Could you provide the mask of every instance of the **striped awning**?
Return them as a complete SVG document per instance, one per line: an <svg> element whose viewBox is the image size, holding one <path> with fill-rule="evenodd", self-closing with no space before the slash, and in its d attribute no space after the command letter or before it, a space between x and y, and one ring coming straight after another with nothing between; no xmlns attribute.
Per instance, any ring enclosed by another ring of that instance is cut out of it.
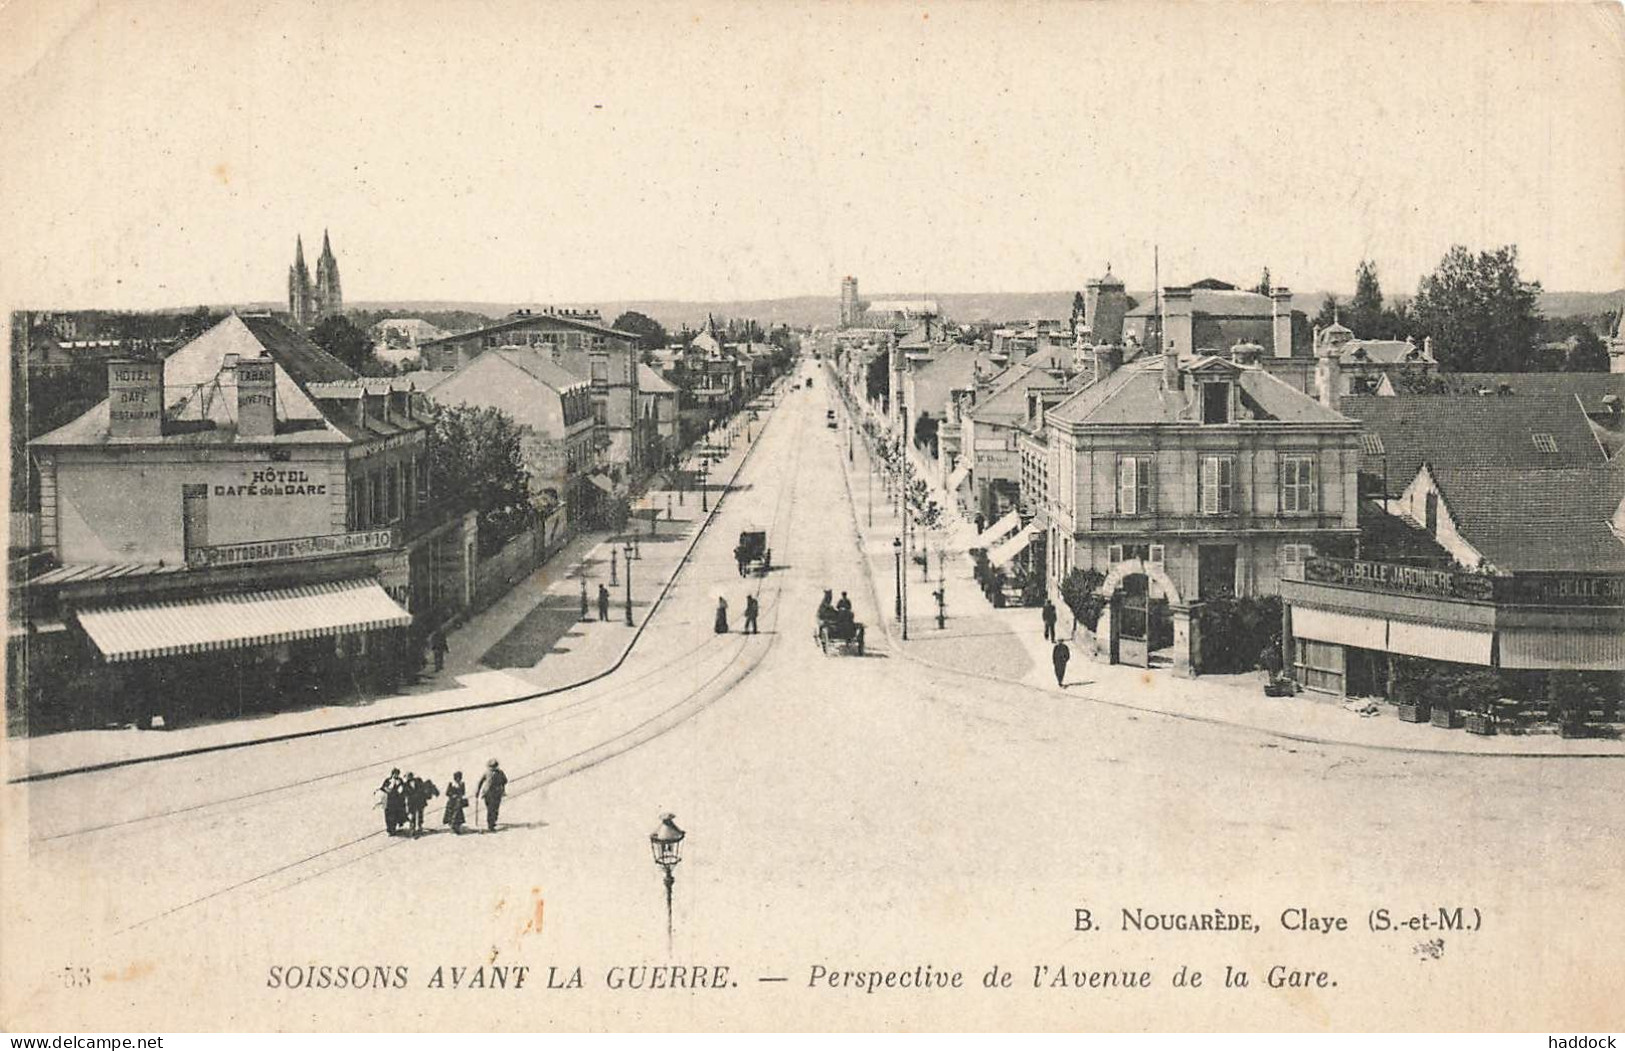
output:
<svg viewBox="0 0 1625 1051"><path fill-rule="evenodd" d="M135 605L126 605L80 610L77 620L108 662L137 660L163 656L199 653L408 626L413 620L374 580L351 580L284 589Z"/></svg>
<svg viewBox="0 0 1625 1051"><path fill-rule="evenodd" d="M1012 509L1002 518L977 536L976 541L977 546L990 548L1020 528L1021 522L1019 509Z"/></svg>
<svg viewBox="0 0 1625 1051"><path fill-rule="evenodd" d="M995 566L1001 566L1008 563L1024 550L1042 530L1038 525L1031 523L1021 529L1010 539L1000 544L988 553L989 562Z"/></svg>

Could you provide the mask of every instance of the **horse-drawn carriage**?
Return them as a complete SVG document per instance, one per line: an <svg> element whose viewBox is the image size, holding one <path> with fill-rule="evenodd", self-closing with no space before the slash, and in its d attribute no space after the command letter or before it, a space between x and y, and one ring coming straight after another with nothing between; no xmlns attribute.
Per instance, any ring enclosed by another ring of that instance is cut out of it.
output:
<svg viewBox="0 0 1625 1051"><path fill-rule="evenodd" d="M765 576L771 569L771 551L767 544L767 535L765 531L752 529L741 531L734 553L740 576L744 577L753 569Z"/></svg>
<svg viewBox="0 0 1625 1051"><path fill-rule="evenodd" d="M830 593L826 591L823 601L818 610L814 641L827 656L833 648L845 653L855 653L860 656L864 655L865 641L865 625L854 620L850 605L843 596L840 604L831 604Z"/></svg>

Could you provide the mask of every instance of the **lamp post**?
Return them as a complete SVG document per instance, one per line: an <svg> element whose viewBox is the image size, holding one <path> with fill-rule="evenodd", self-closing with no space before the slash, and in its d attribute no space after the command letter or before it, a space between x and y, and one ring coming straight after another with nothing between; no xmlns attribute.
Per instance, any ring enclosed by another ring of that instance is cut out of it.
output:
<svg viewBox="0 0 1625 1051"><path fill-rule="evenodd" d="M667 912L668 952L672 951L673 937L673 911L672 907L674 880L674 869L681 859L681 845L686 833L675 824L674 815L667 813L660 816L660 824L650 836L650 844L654 862L663 870Z"/></svg>
<svg viewBox="0 0 1625 1051"><path fill-rule="evenodd" d="M707 484L710 461L709 456L701 458L700 477L700 486L702 497L702 513L708 513L709 509L708 504L708 493Z"/></svg>
<svg viewBox="0 0 1625 1051"><path fill-rule="evenodd" d="M613 586L618 583L617 574L617 548L611 547L611 566L610 585Z"/></svg>
<svg viewBox="0 0 1625 1051"><path fill-rule="evenodd" d="M896 537L893 543L895 570L894 593L895 597L894 614L895 619L902 620L902 541L900 537Z"/></svg>
<svg viewBox="0 0 1625 1051"><path fill-rule="evenodd" d="M625 584L626 590L625 617L627 626L633 626L632 599L632 559L634 548L631 541L627 541L625 547Z"/></svg>
<svg viewBox="0 0 1625 1051"><path fill-rule="evenodd" d="M587 618L589 611L589 602L587 592L587 587L584 572L580 575L580 614L583 621Z"/></svg>

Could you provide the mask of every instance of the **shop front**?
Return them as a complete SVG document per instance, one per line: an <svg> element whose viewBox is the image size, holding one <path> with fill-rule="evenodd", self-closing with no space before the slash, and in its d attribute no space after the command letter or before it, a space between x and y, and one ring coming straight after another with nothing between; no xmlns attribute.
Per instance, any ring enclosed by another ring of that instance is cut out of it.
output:
<svg viewBox="0 0 1625 1051"><path fill-rule="evenodd" d="M1282 580L1283 632L1295 679L1306 688L1335 695L1389 696L1396 656L1518 671L1625 672L1625 574L1533 573L1498 576L1400 564L1325 558L1306 559L1302 579Z"/></svg>

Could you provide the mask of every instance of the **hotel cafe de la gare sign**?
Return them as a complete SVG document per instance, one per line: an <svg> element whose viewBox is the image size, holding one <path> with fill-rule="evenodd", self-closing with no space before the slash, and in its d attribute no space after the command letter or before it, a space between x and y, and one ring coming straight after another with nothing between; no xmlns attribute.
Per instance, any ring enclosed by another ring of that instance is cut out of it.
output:
<svg viewBox="0 0 1625 1051"><path fill-rule="evenodd" d="M1499 575L1380 562L1329 558L1305 559L1303 581L1369 592L1390 593L1500 605L1539 606L1625 606L1625 574L1540 572Z"/></svg>
<svg viewBox="0 0 1625 1051"><path fill-rule="evenodd" d="M395 530L383 529L230 544L194 547L187 552L187 562L191 567L206 568L301 560L384 551L391 549L396 543Z"/></svg>

